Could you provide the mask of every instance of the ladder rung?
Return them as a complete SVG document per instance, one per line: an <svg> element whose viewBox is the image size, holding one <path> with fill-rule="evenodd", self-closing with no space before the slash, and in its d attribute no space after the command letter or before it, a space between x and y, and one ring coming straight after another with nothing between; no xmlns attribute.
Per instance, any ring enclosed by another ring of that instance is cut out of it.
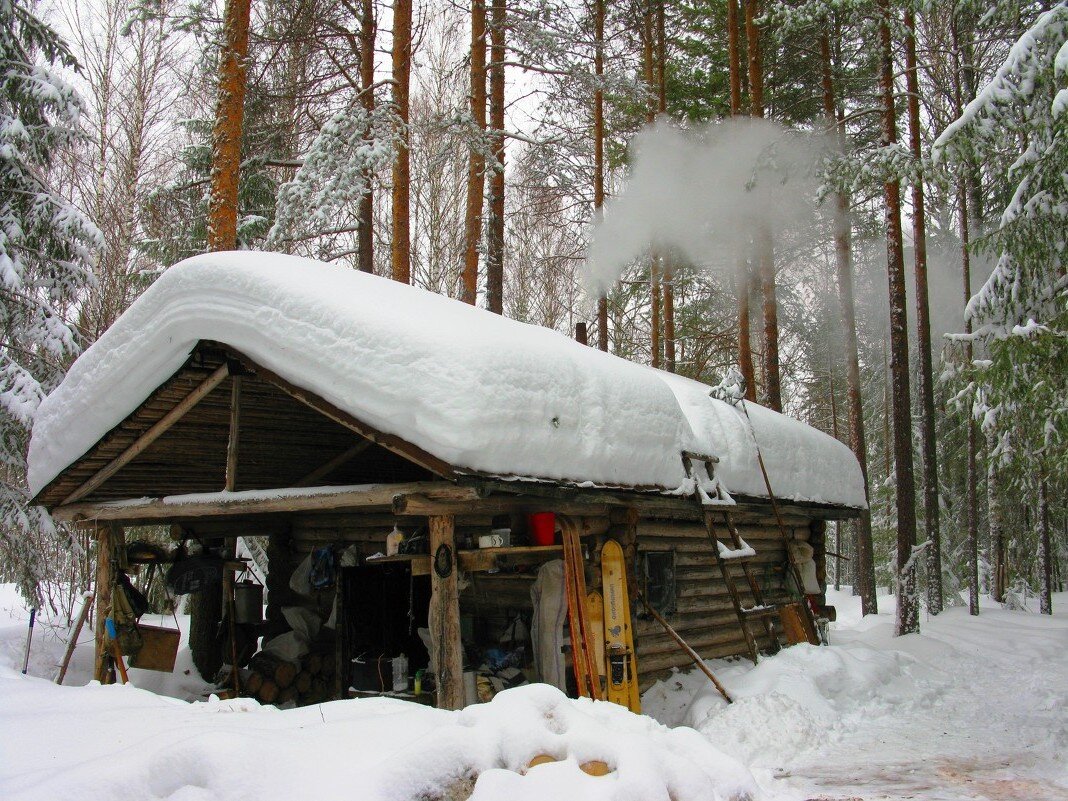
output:
<svg viewBox="0 0 1068 801"><path fill-rule="evenodd" d="M720 559L730 562L739 562L752 561L757 555L756 551L743 540L740 547L731 548L720 540L716 540L717 550Z"/></svg>
<svg viewBox="0 0 1068 801"><path fill-rule="evenodd" d="M754 607L747 609L743 609L741 610L744 617L749 618L757 618L778 615L779 607L773 605L771 606Z"/></svg>

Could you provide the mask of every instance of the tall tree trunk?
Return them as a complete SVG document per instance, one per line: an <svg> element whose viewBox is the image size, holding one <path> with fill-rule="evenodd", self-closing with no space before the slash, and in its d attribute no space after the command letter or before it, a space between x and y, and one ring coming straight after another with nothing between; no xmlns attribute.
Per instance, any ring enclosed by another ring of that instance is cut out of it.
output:
<svg viewBox="0 0 1068 801"><path fill-rule="evenodd" d="M604 72L604 44L605 0L595 0L594 22L595 26L595 41L594 64L597 86L594 97L594 219L599 221L604 200L604 99L601 84ZM600 350L608 352L608 307L606 295L602 295L597 301L598 335L598 346Z"/></svg>
<svg viewBox="0 0 1068 801"><path fill-rule="evenodd" d="M779 361L776 286L774 256L774 243L770 229L766 223L760 221L754 234L757 269L760 283L762 302L764 345L762 371L764 400L770 408L780 412L782 407ZM745 0L745 14L750 84L750 115L754 118L763 118L765 114L763 95L763 70L759 28L757 21L760 14L760 0Z"/></svg>
<svg viewBox="0 0 1068 801"><path fill-rule="evenodd" d="M966 495L967 548L969 588L969 611L971 615L979 615L979 549L977 475L978 471L977 464L978 436L977 427L970 405L965 414L965 424L967 428L966 455ZM970 241L970 226L966 185L966 180L961 183L960 194L960 233L962 256L963 301L966 307L971 298ZM971 341L965 341L964 362L970 366L973 356L973 347ZM972 326L970 319L965 318L965 333L970 335Z"/></svg>
<svg viewBox="0 0 1068 801"><path fill-rule="evenodd" d="M920 420L924 485L924 511L926 539L930 543L926 549L927 605L930 614L936 615L943 610L939 495L929 303L923 176L918 174L912 188L914 257L917 346L920 363L919 376ZM913 157L919 164L922 157L918 82L914 9L910 3L905 10L906 42L906 72L910 142Z"/></svg>
<svg viewBox="0 0 1068 801"><path fill-rule="evenodd" d="M373 89L376 29L374 13L374 0L362 0L361 10L360 55L361 102L368 115L374 112L375 101ZM359 202L358 209L358 266L360 271L374 273L373 228L374 204L371 183L372 175L367 173L367 187Z"/></svg>
<svg viewBox="0 0 1068 801"><path fill-rule="evenodd" d="M490 119L492 146L497 163L490 174L490 193L487 250L487 306L490 312L503 314L503 266L504 262L505 144L504 136L506 27L507 17L506 0L492 0L491 6L492 18L490 29L490 40L491 46L489 75L490 91Z"/></svg>
<svg viewBox="0 0 1068 801"><path fill-rule="evenodd" d="M676 373L676 344L675 325L674 270L670 254L663 253L662 262L664 363L665 369L669 372ZM657 53L658 111L661 116L666 116L667 111L666 94L666 59L665 0L658 0L656 13Z"/></svg>
<svg viewBox="0 0 1068 801"><path fill-rule="evenodd" d="M216 118L213 131L213 157L208 226L208 247L210 251L231 250L237 248L238 195L244 103L246 88L250 0L227 0L224 12L223 31L224 42L221 57Z"/></svg>
<svg viewBox="0 0 1068 801"><path fill-rule="evenodd" d="M1000 604L1004 602L1007 589L1007 559L1004 526L998 489L997 460L993 453L997 442L992 438L988 438L987 480L986 484L990 546L993 552L991 560L994 566L994 578L991 590L992 599Z"/></svg>
<svg viewBox="0 0 1068 801"><path fill-rule="evenodd" d="M244 101L246 90L250 0L227 0L224 12L223 29L224 42L220 62L220 76L216 116L213 132L213 157L208 224L208 250L213 251L234 250L237 245L238 197ZM206 680L213 680L222 659L214 650L210 639L214 634L222 617L221 594L216 587L192 594L189 603L191 638L198 646L194 651L195 665Z"/></svg>
<svg viewBox="0 0 1068 801"><path fill-rule="evenodd" d="M735 290L738 315L738 361L745 385L745 399L756 402L756 389L755 372L752 356L750 311L750 299L751 275L747 260L739 254L735 275ZM742 83L743 71L741 67L740 44L740 26L738 0L727 0L728 54L729 59L730 105L731 117L737 121L742 115Z"/></svg>
<svg viewBox="0 0 1068 801"><path fill-rule="evenodd" d="M968 565L969 600L969 614L979 615L979 549L977 479L977 427L970 407L965 413L966 437L966 553ZM969 170L966 174L958 183L960 214L959 224L962 262L963 301L965 308L972 297L970 259L971 223L969 209ZM954 67L954 101L958 118L963 111L963 98L961 85L966 71L962 65L961 46L956 8L950 19ZM970 340L966 340L964 346L964 362L970 366L973 358L973 347ZM972 331L972 321L966 316L964 322L965 333L969 335Z"/></svg>
<svg viewBox="0 0 1068 801"><path fill-rule="evenodd" d="M472 0L471 7L470 103L471 112L476 129L473 133L477 138L470 150L468 167L465 224L465 243L462 300L472 305L476 304L480 246L481 242L485 179L485 159L483 155L483 144L486 127L486 8L484 0Z"/></svg>
<svg viewBox="0 0 1068 801"><path fill-rule="evenodd" d="M920 628L916 592L916 572L912 557L912 550L916 542L915 495L911 433L912 432L905 279L903 258L899 180L893 179L884 184L886 213L890 322L894 464L896 480L897 548L897 611L894 634L900 635L917 632ZM890 11L890 0L880 0L880 80L883 109L882 145L889 148L897 141Z"/></svg>
<svg viewBox="0 0 1068 801"><path fill-rule="evenodd" d="M393 96L396 111L400 124L400 135L393 167L392 208L392 221L393 225L391 255L392 279L404 283L411 283L410 228L410 208L409 99L412 46L412 0L394 0L393 13L393 44L392 48Z"/></svg>
<svg viewBox="0 0 1068 801"><path fill-rule="evenodd" d="M1049 504L1047 483L1044 478L1039 485L1039 521L1040 531L1038 555L1038 567L1040 587L1040 614L1052 615L1052 568L1053 554L1051 544L1051 529L1049 515Z"/></svg>
<svg viewBox="0 0 1068 801"><path fill-rule="evenodd" d="M646 125L651 126L655 123L656 117L658 90L656 54L657 48L655 0L645 0L642 19L643 68L645 85L649 96L646 103ZM661 305L660 260L659 249L655 243L650 255L649 276L650 284L651 366L658 369L661 365Z"/></svg>
<svg viewBox="0 0 1068 801"><path fill-rule="evenodd" d="M850 200L844 192L836 192L834 198L834 232L837 280L847 368L848 415L850 444L861 468L866 502L869 498L867 459L853 281L850 212ZM865 509L854 525L855 551L854 577L861 600L862 614L877 614L877 601L875 584L870 510ZM844 120L838 110L834 86L829 33L821 36L821 53L823 69L823 103L828 125L835 125L839 146L844 151L847 143Z"/></svg>

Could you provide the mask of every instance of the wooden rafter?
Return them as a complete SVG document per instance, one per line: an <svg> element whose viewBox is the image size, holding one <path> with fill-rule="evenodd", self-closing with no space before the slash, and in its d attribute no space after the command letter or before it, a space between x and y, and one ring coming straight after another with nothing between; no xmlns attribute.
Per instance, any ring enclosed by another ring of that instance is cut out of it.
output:
<svg viewBox="0 0 1068 801"><path fill-rule="evenodd" d="M232 377L231 391L229 431L224 484L225 490L229 492L234 492L236 488L238 464L238 456L240 433L240 416L242 379L239 374Z"/></svg>
<svg viewBox="0 0 1068 801"><path fill-rule="evenodd" d="M109 478L142 453L153 443L218 386L229 374L229 368L226 363L218 368L158 421L142 434L124 451L61 501L61 505L71 504L85 497L99 487Z"/></svg>
<svg viewBox="0 0 1068 801"><path fill-rule="evenodd" d="M452 465L395 435L380 432L311 392L293 384L275 373L257 364L248 357L222 343L205 343L222 351L230 359L242 365L249 373L254 374L305 405L365 438L444 478L451 478L457 473Z"/></svg>
<svg viewBox="0 0 1068 801"><path fill-rule="evenodd" d="M356 443L351 447L327 461L306 475L295 483L294 487L301 488L314 486L316 482L324 478L346 463L350 461L373 444L371 440L366 439Z"/></svg>

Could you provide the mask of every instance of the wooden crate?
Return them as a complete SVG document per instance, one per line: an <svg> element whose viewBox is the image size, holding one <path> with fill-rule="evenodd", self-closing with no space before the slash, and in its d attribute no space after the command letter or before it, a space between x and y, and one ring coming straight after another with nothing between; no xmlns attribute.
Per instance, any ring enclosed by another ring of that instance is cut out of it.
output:
<svg viewBox="0 0 1068 801"><path fill-rule="evenodd" d="M151 670L169 673L173 671L180 640L180 632L176 629L142 624L138 624L138 628L143 640L143 645L130 660L130 667L147 670Z"/></svg>

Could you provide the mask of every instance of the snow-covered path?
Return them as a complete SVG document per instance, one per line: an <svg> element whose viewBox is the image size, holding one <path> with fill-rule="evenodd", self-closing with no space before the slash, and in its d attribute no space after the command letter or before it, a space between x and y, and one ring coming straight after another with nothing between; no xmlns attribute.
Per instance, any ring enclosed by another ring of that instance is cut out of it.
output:
<svg viewBox="0 0 1068 801"><path fill-rule="evenodd" d="M922 635L890 641L888 614L857 629L836 632L835 641L898 649L916 657L925 670L916 672L913 696L896 700L893 693L875 696L846 716L840 738L807 756L780 774L789 785L816 797L879 799L927 799L931 801L962 801L966 799L1068 801L1068 617L1047 618L988 607L978 619L958 607L924 623Z"/></svg>
<svg viewBox="0 0 1068 801"><path fill-rule="evenodd" d="M772 798L961 801L1068 801L1068 616L1045 617L1029 612L1011 612L987 602L978 618L959 607L923 621L921 635L893 638L893 597L880 597L881 615L860 619L858 600L843 592L831 598L841 614L829 648L794 647L752 669L747 663L712 663L737 701L728 708L698 676L679 676L646 694L646 709L666 723L693 725L714 743L750 766ZM1055 598L1055 609L1064 609L1068 594Z"/></svg>

